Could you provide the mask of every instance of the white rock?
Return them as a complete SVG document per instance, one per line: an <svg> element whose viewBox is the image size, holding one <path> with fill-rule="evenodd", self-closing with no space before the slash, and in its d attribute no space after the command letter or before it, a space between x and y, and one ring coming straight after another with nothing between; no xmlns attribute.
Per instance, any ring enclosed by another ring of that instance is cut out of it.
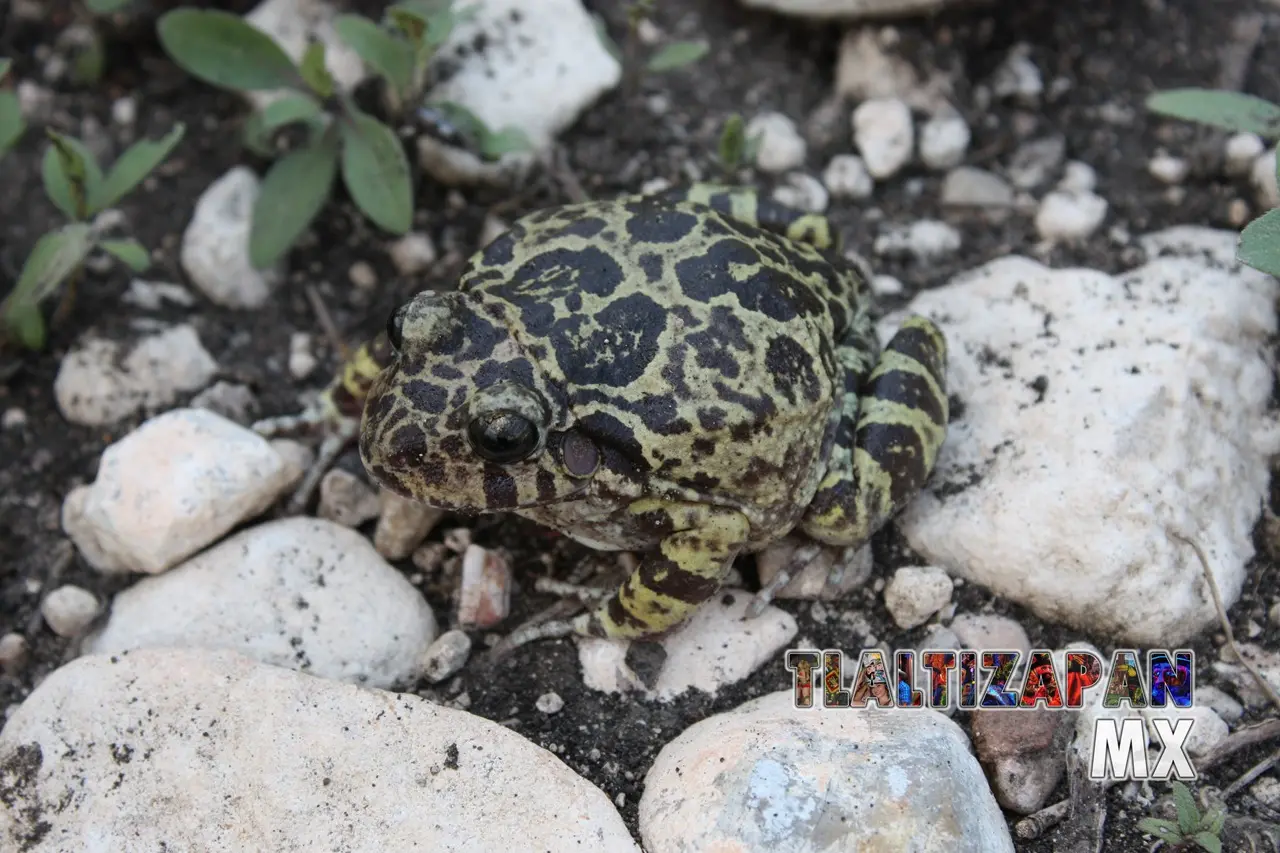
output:
<svg viewBox="0 0 1280 853"><path fill-rule="evenodd" d="M1215 611L1203 593L1201 568L1190 548L1169 538L1166 528L1196 539L1208 554L1227 607L1236 600L1253 547L1251 533L1267 489L1267 457L1278 449L1275 426L1266 414L1272 381L1262 343L1275 331L1276 280L1234 263L1234 233L1182 227L1143 238L1149 257L1174 251L1120 277L1083 269L1052 270L1020 256L997 260L917 297L908 309L937 319L949 341L948 392L964 402L964 416L952 422L929 488L899 516L898 524L913 549L931 563L1034 610L1041 617L1127 642L1169 646L1215 623ZM1159 599L1159 608L1137 604Z"/></svg>
<svg viewBox="0 0 1280 853"><path fill-rule="evenodd" d="M468 634L462 630L454 629L445 632L433 641L424 654L423 667L423 676L433 683L438 683L458 672L465 665L472 648L472 642Z"/></svg>
<svg viewBox="0 0 1280 853"><path fill-rule="evenodd" d="M1280 206L1280 188L1278 188L1276 171L1277 155L1277 149L1273 148L1257 157L1253 164L1251 172L1251 182L1255 188L1257 203L1262 207L1269 210Z"/></svg>
<svg viewBox="0 0 1280 853"><path fill-rule="evenodd" d="M956 0L743 0L744 5L771 9L785 14L823 19L852 19L894 17L925 14L956 3Z"/></svg>
<svg viewBox="0 0 1280 853"><path fill-rule="evenodd" d="M760 137L756 153L756 165L765 172L780 173L804 166L807 148L805 141L791 118L779 112L763 112L752 117L745 128L746 138Z"/></svg>
<svg viewBox="0 0 1280 853"><path fill-rule="evenodd" d="M880 274L873 277L870 283L872 289L875 294L881 296L894 296L902 294L906 288L901 280L889 275Z"/></svg>
<svg viewBox="0 0 1280 853"><path fill-rule="evenodd" d="M453 101L470 110L493 131L513 126L522 130L536 149L532 152L507 155L498 163L484 164L473 154L446 146L426 134L418 136L419 159L424 168L444 183L504 183L525 172L539 154L547 150L558 133L570 126L581 113L621 80L621 66L600 42L594 20L579 0L541 0L534 15L525 0L477 0L467 6L475 11L459 22L433 60L436 68L449 67L452 73L429 93L429 100Z"/></svg>
<svg viewBox="0 0 1280 853"><path fill-rule="evenodd" d="M444 515L444 511L400 496L383 488L379 494L379 516L374 535L374 546L378 553L390 560L406 559L419 546Z"/></svg>
<svg viewBox="0 0 1280 853"><path fill-rule="evenodd" d="M948 169L959 165L963 160L971 139L971 133L968 125L962 116L954 113L948 113L931 118L922 125L920 133L919 148L921 160L929 168L937 170Z"/></svg>
<svg viewBox="0 0 1280 853"><path fill-rule="evenodd" d="M952 169L944 179L941 196L941 200L944 205L962 207L985 207L1000 208L1011 207L1015 201L1013 188L1001 177L985 170L967 166Z"/></svg>
<svg viewBox="0 0 1280 853"><path fill-rule="evenodd" d="M951 579L944 571L935 567L902 567L896 571L884 590L885 605L894 621L900 628L909 629L923 624L950 601L953 586Z"/></svg>
<svg viewBox="0 0 1280 853"><path fill-rule="evenodd" d="M498 724L415 697L356 687L256 663L234 654L167 649L79 659L49 676L16 711L0 735L0 763L30 771L11 791L0 817L0 848L45 853L66 850L272 850L288 853L339 846L348 850L537 853L563 849L640 853L609 799L548 752Z"/></svg>
<svg viewBox="0 0 1280 853"><path fill-rule="evenodd" d="M647 775L639 808L640 833L649 853L704 850L730 851L911 850L915 853L1001 853L1014 850L1006 824L961 728L933 710L796 709L789 690L771 694L695 724L662 749Z"/></svg>
<svg viewBox="0 0 1280 853"><path fill-rule="evenodd" d="M0 636L0 669L10 676L15 676L20 673L26 663L29 652L29 646L24 636L13 631Z"/></svg>
<svg viewBox="0 0 1280 853"><path fill-rule="evenodd" d="M802 172L792 172L783 179L785 183L775 188L772 195L775 201L798 210L814 213L821 213L826 211L829 201L828 189L817 178Z"/></svg>
<svg viewBox="0 0 1280 853"><path fill-rule="evenodd" d="M1030 653L1030 641L1023 627L1016 621L1007 617L991 614L959 614L952 621L949 627L959 638L964 648L979 649L1010 649L1019 651L1025 657Z"/></svg>
<svg viewBox="0 0 1280 853"><path fill-rule="evenodd" d="M418 677L426 650L436 635L436 620L421 594L356 532L319 518L293 517L250 527L160 576L144 579L115 597L107 624L86 642L87 651L106 654L131 649L164 646L235 650L267 664L306 671L319 676L384 688Z"/></svg>
<svg viewBox="0 0 1280 853"><path fill-rule="evenodd" d="M542 713L550 715L557 713L563 709L565 703L562 697L558 694L554 692L549 692L539 696L535 702L536 709Z"/></svg>
<svg viewBox="0 0 1280 853"><path fill-rule="evenodd" d="M316 516L350 528L357 528L366 522L378 516L380 509L379 493L357 475L345 470L335 468L326 472L320 482Z"/></svg>
<svg viewBox="0 0 1280 853"><path fill-rule="evenodd" d="M897 99L873 99L862 102L852 113L852 125L855 144L862 156L867 169L873 178L880 180L894 175L911 159L913 148L913 128L910 110L906 103Z"/></svg>
<svg viewBox="0 0 1280 853"><path fill-rule="evenodd" d="M268 270L256 270L249 261L249 239L253 207L260 190L260 182L249 167L237 166L208 187L197 201L192 219L183 235L180 253L181 264L194 286L212 301L225 307L243 309L259 308L265 303L282 278L283 262Z"/></svg>
<svg viewBox="0 0 1280 853"><path fill-rule="evenodd" d="M312 351L312 336L305 332L293 332L290 337L288 368L290 375L296 380L304 380L313 372L318 365L317 359Z"/></svg>
<svg viewBox="0 0 1280 853"><path fill-rule="evenodd" d="M874 250L878 255L910 255L918 262L925 263L956 252L961 247L961 235L954 227L941 220L918 220L908 226L895 226L878 236L873 244Z"/></svg>
<svg viewBox="0 0 1280 853"><path fill-rule="evenodd" d="M1030 57L1030 47L1025 44L1019 44L1012 49L1003 64L997 69L991 81L992 92L999 98L1014 98L1029 103L1037 102L1044 89L1043 79L1039 68Z"/></svg>
<svg viewBox="0 0 1280 853"><path fill-rule="evenodd" d="M1057 187L1063 191L1081 193L1090 192L1096 188L1097 180L1096 170L1088 164L1080 161L1067 161L1063 176Z"/></svg>
<svg viewBox="0 0 1280 853"><path fill-rule="evenodd" d="M244 17L246 21L272 37L295 63L300 62L311 41L321 42L325 48L325 64L340 89L351 92L367 75L365 68L357 53L339 37L333 25L333 20L341 10L335 5L323 0L264 0ZM282 96L284 91L250 91L245 95L259 109Z"/></svg>
<svg viewBox="0 0 1280 853"><path fill-rule="evenodd" d="M125 96L114 100L111 106L112 121L119 126L127 128L131 127L135 124L137 116L137 98Z"/></svg>
<svg viewBox="0 0 1280 853"><path fill-rule="evenodd" d="M437 254L434 244L429 236L422 232L411 232L391 244L389 253L394 265L402 275L412 275L422 272L435 262Z"/></svg>
<svg viewBox="0 0 1280 853"><path fill-rule="evenodd" d="M1244 708L1236 699L1218 688L1211 685L1201 686L1197 684L1195 688L1195 701L1207 708L1211 709L1223 720L1229 724L1237 721L1244 715Z"/></svg>
<svg viewBox="0 0 1280 853"><path fill-rule="evenodd" d="M1189 755L1194 758L1203 758L1227 737L1229 730L1227 723L1209 707L1198 705L1188 708L1178 708L1171 705L1161 708L1148 707L1141 710L1142 715L1147 722L1150 742L1158 744L1160 742L1153 722L1158 719L1173 721L1189 718L1193 720L1191 729L1184 743Z"/></svg>
<svg viewBox="0 0 1280 853"><path fill-rule="evenodd" d="M1273 809L1280 808L1280 780L1270 776L1265 776L1249 787L1249 792L1266 806Z"/></svg>
<svg viewBox="0 0 1280 853"><path fill-rule="evenodd" d="M502 554L474 544L466 546L462 563L462 574L458 594L458 624L465 628L489 628L503 621L509 613L512 578L509 562Z"/></svg>
<svg viewBox="0 0 1280 853"><path fill-rule="evenodd" d="M1228 176L1237 177L1246 175L1251 172L1255 160L1265 152L1266 148L1265 144L1261 137L1252 133L1236 133L1227 139L1224 148L1224 171Z"/></svg>
<svg viewBox="0 0 1280 853"><path fill-rule="evenodd" d="M774 594L774 599L812 599L835 600L843 598L866 582L872 571L872 555L869 546L858 548L822 548ZM799 537L789 536L775 542L756 554L757 571L761 585L770 584L778 572L785 568L796 571L795 558L800 550L814 544Z"/></svg>
<svg viewBox="0 0 1280 853"><path fill-rule="evenodd" d="M714 696L724 687L744 680L763 665L776 659L777 654L796 634L798 629L793 616L771 605L757 618L747 620L744 613L755 597L740 589L723 589L695 612L686 623L658 641L667 655L652 684L647 687L626 663L627 642L585 638L579 645L579 657L587 687L605 692L636 690L651 700L670 701L694 686Z"/></svg>
<svg viewBox="0 0 1280 853"><path fill-rule="evenodd" d="M60 411L67 420L85 426L107 426L139 412L155 411L172 404L180 395L202 389L217 373L217 363L203 347L194 328L185 323L143 338L126 349L118 342L86 335L63 359L54 382L54 395Z"/></svg>
<svg viewBox="0 0 1280 853"><path fill-rule="evenodd" d="M28 421L28 417L25 411L17 406L6 408L0 418L0 429L11 430L20 429L26 425Z"/></svg>
<svg viewBox="0 0 1280 853"><path fill-rule="evenodd" d="M184 307L190 307L196 304L195 298L188 289L176 283L147 281L139 279L133 279L128 290L122 297L123 302L148 310L158 310L167 302Z"/></svg>
<svg viewBox="0 0 1280 853"><path fill-rule="evenodd" d="M841 154L833 157L824 171L823 180L832 196L839 198L864 199L872 195L874 183L861 157L849 154Z"/></svg>
<svg viewBox="0 0 1280 853"><path fill-rule="evenodd" d="M101 571L161 572L213 542L235 526L263 511L289 486L291 473L282 457L261 436L205 409L178 409L149 420L104 450L95 482L72 492L64 503L63 526L90 563Z"/></svg>
<svg viewBox="0 0 1280 853"><path fill-rule="evenodd" d="M878 26L848 29L841 42L835 75L835 93L842 98L859 102L873 98L908 98L919 86L918 77L910 62L884 48Z"/></svg>
<svg viewBox="0 0 1280 853"><path fill-rule="evenodd" d="M1189 172L1189 163L1184 159L1161 152L1151 158L1148 164L1148 172L1156 179L1167 184L1180 184L1187 176Z"/></svg>
<svg viewBox="0 0 1280 853"><path fill-rule="evenodd" d="M52 631L59 636L66 638L74 638L80 636L87 629L99 612L99 604L97 598L90 592L80 587L72 585L63 585L51 592L41 603L41 615Z"/></svg>
<svg viewBox="0 0 1280 853"><path fill-rule="evenodd" d="M348 278L355 287L362 290L371 290L377 286L378 282L377 273L367 261L359 260L350 265L348 272Z"/></svg>
<svg viewBox="0 0 1280 853"><path fill-rule="evenodd" d="M1038 233L1043 239L1053 242L1067 242L1083 240L1091 235L1100 227L1106 216L1108 204L1105 199L1090 192L1074 192L1058 190L1049 193L1044 197L1036 214L1035 225Z"/></svg>

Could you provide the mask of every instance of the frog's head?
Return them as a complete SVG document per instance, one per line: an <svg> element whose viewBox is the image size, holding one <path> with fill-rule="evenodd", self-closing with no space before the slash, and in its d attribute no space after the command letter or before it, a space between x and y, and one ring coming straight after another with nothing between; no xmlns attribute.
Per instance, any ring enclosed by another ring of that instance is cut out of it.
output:
<svg viewBox="0 0 1280 853"><path fill-rule="evenodd" d="M503 511L570 500L585 494L601 459L595 444L575 430L567 429L568 412L563 391L543 373L538 362L511 333L503 305L484 301L468 293L424 292L397 309L390 317L386 334L396 357L372 385L365 405L359 443L362 460L374 479L393 491L429 505L465 512Z"/></svg>

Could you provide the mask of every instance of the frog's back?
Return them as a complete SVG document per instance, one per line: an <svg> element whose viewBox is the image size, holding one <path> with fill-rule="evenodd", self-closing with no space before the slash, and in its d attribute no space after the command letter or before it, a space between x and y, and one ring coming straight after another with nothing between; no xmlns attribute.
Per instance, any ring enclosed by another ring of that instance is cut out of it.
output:
<svg viewBox="0 0 1280 853"><path fill-rule="evenodd" d="M504 312L518 339L565 394L577 426L624 455L642 477L735 505L752 505L772 518L787 504L804 506L818 461L840 375L833 349L859 307L853 282L838 275L818 251L689 202L662 203L635 197L554 208L521 219L473 260L459 285L485 302L508 304Z"/></svg>

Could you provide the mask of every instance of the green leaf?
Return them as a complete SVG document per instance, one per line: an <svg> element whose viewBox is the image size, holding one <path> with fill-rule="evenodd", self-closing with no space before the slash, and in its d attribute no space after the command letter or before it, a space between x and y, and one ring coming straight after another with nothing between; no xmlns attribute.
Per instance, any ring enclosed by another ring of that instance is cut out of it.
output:
<svg viewBox="0 0 1280 853"><path fill-rule="evenodd" d="M533 143L523 130L514 126L508 126L496 132L490 132L486 130L482 133L480 141L480 152L485 159L495 160L509 153L525 152L533 149Z"/></svg>
<svg viewBox="0 0 1280 853"><path fill-rule="evenodd" d="M325 47L323 42L313 41L307 47L299 67L302 78L311 89L322 98L328 98L333 94L335 87L334 79L325 65Z"/></svg>
<svg viewBox="0 0 1280 853"><path fill-rule="evenodd" d="M354 111L342 122L342 168L344 181L356 205L378 226L394 234L405 234L411 225L413 208L413 188L409 165L403 146L393 130L367 114Z"/></svg>
<svg viewBox="0 0 1280 853"><path fill-rule="evenodd" d="M1211 833L1216 836L1221 833L1226 817L1226 812L1223 807L1217 806L1212 809L1205 816L1201 824L1202 829Z"/></svg>
<svg viewBox="0 0 1280 853"><path fill-rule="evenodd" d="M99 247L106 251L128 266L135 272L144 272L149 268L151 261L149 252L141 243L132 239L123 239L121 240L103 240L98 243Z"/></svg>
<svg viewBox="0 0 1280 853"><path fill-rule="evenodd" d="M1194 798L1190 790L1184 783L1175 780L1171 784L1177 816L1179 829L1185 834L1189 835L1198 828L1200 820L1200 813Z"/></svg>
<svg viewBox="0 0 1280 853"><path fill-rule="evenodd" d="M1140 830L1167 841L1174 842L1180 841L1184 837L1176 824L1164 819L1147 817L1140 820L1137 825Z"/></svg>
<svg viewBox="0 0 1280 853"><path fill-rule="evenodd" d="M1217 835L1205 831L1197 833L1193 836L1193 840L1201 847L1209 853L1221 853L1222 849L1222 843L1220 839Z"/></svg>
<svg viewBox="0 0 1280 853"><path fill-rule="evenodd" d="M157 30L162 46L176 64L202 81L223 88L241 91L267 90L297 85L299 71L284 50L268 35L234 14L213 10L183 8L170 11L160 18Z"/></svg>
<svg viewBox="0 0 1280 853"><path fill-rule="evenodd" d="M726 120L721 133L718 145L718 157L724 167L731 171L736 169L744 162L745 144L745 122L740 114L734 113Z"/></svg>
<svg viewBox="0 0 1280 853"><path fill-rule="evenodd" d="M52 142L43 156L42 175L46 195L68 219L77 220L85 217L102 183L101 169L91 153L79 140L45 129Z"/></svg>
<svg viewBox="0 0 1280 853"><path fill-rule="evenodd" d="M107 173L98 193L94 194L90 210L91 214L111 206L141 183L160 163L164 161L183 138L185 126L179 122L167 135L158 141L140 140L131 145L116 161Z"/></svg>
<svg viewBox="0 0 1280 853"><path fill-rule="evenodd" d="M8 331L7 337L14 339L30 350L39 350L44 347L46 340L46 330L44 320L38 306L24 304L11 306L0 306L0 321Z"/></svg>
<svg viewBox="0 0 1280 853"><path fill-rule="evenodd" d="M275 163L265 177L253 210L250 240L250 260L254 267L261 269L270 266L281 258L313 222L329 196L336 173L337 159L336 141L332 134L326 134L313 144L288 154Z"/></svg>
<svg viewBox="0 0 1280 853"><path fill-rule="evenodd" d="M1252 132L1271 139L1280 138L1280 107L1260 98L1236 92L1194 88L1186 88L1155 93L1147 98L1147 108L1159 114L1239 132Z"/></svg>
<svg viewBox="0 0 1280 853"><path fill-rule="evenodd" d="M58 230L44 235L36 243L26 261L14 289L5 300L7 309L36 306L54 291L58 285L81 264L93 245L90 226L84 223L69 223Z"/></svg>
<svg viewBox="0 0 1280 853"><path fill-rule="evenodd" d="M21 112L21 107L16 95L10 91L0 91L0 155L8 150L20 137L27 127Z"/></svg>
<svg viewBox="0 0 1280 853"><path fill-rule="evenodd" d="M110 14L120 10L128 6L134 0L85 0L86 9L95 14L102 15Z"/></svg>
<svg viewBox="0 0 1280 853"><path fill-rule="evenodd" d="M710 50L709 45L704 41L681 41L668 44L656 52L649 59L646 66L650 72L664 72L689 65L703 58Z"/></svg>
<svg viewBox="0 0 1280 853"><path fill-rule="evenodd" d="M323 114L323 110L313 97L304 93L290 93L271 102L261 110L254 112L246 122L244 128L245 143L257 153L263 156L272 156L274 152L271 147L271 137L280 128L298 122L311 122L320 118Z"/></svg>
<svg viewBox="0 0 1280 853"><path fill-rule="evenodd" d="M424 28L417 37L425 48L432 51L447 41L457 24L469 19L477 11L475 7L469 7L460 13L453 11L449 2L441 2L429 0L404 0L393 5L387 12L400 28L413 25L404 19L407 14L418 21ZM414 34L407 32L412 39Z"/></svg>
<svg viewBox="0 0 1280 853"><path fill-rule="evenodd" d="M0 58L0 80L2 80L8 73L11 67L12 60L8 58Z"/></svg>
<svg viewBox="0 0 1280 853"><path fill-rule="evenodd" d="M334 21L334 27L339 36L360 57L362 61L383 78L400 95L406 94L412 85L414 55L413 48L406 42L396 37L366 18L356 15L339 15Z"/></svg>
<svg viewBox="0 0 1280 853"><path fill-rule="evenodd" d="M87 86L93 86L101 80L105 71L106 61L106 50L101 37L95 30L89 29L87 41L76 49L71 65L70 79L78 85Z"/></svg>
<svg viewBox="0 0 1280 853"><path fill-rule="evenodd" d="M1239 238L1237 256L1240 261L1255 269L1274 276L1280 276L1280 208L1269 211L1246 225Z"/></svg>

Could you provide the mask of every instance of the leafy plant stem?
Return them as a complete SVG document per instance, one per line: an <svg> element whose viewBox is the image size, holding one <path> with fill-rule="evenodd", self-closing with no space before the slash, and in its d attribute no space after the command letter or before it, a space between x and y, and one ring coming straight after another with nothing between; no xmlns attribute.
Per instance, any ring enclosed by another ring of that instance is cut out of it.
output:
<svg viewBox="0 0 1280 853"><path fill-rule="evenodd" d="M56 328L68 319L73 309L77 293L78 284L84 269L83 264L78 264L65 280L63 291L59 299L59 303L50 317L49 324L50 329Z"/></svg>

